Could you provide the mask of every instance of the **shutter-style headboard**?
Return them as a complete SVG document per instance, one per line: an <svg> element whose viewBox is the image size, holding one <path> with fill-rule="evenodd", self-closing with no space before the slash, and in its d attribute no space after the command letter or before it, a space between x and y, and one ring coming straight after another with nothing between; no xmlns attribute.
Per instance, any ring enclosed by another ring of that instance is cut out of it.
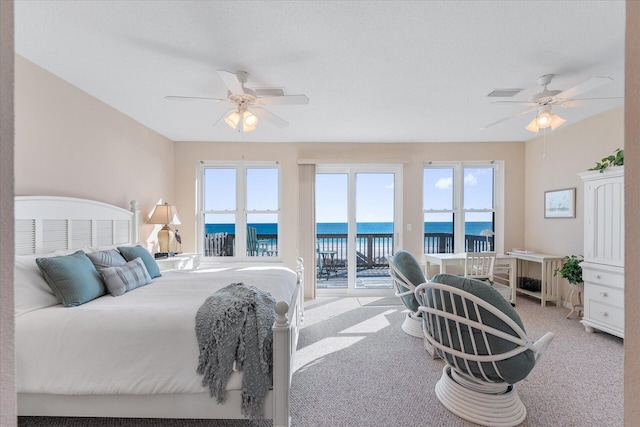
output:
<svg viewBox="0 0 640 427"><path fill-rule="evenodd" d="M15 249L16 255L53 252L59 250L70 250L90 247L133 244L138 242L139 220L138 201L131 201L130 210L91 200L66 197L44 196L16 196L15 201Z"/></svg>

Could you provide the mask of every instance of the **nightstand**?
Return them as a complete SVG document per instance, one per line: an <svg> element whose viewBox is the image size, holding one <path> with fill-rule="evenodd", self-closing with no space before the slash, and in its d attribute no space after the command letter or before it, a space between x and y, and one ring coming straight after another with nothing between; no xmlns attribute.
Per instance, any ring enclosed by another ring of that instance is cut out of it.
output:
<svg viewBox="0 0 640 427"><path fill-rule="evenodd" d="M159 267L160 271L174 270L178 269L180 270L197 269L200 263L200 254L194 253L181 253L171 257L156 259L156 261Z"/></svg>

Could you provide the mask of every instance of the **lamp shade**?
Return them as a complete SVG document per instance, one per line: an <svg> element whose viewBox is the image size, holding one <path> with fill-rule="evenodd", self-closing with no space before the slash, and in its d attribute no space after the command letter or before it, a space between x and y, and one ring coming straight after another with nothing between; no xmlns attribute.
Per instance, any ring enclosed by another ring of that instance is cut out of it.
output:
<svg viewBox="0 0 640 427"><path fill-rule="evenodd" d="M160 205L156 205L152 214L147 223L156 224L174 224L176 225L181 223L178 217L177 212L175 206L165 203Z"/></svg>
<svg viewBox="0 0 640 427"><path fill-rule="evenodd" d="M235 111L232 113L224 119L225 121L231 128L236 129L240 120L240 115L238 111Z"/></svg>

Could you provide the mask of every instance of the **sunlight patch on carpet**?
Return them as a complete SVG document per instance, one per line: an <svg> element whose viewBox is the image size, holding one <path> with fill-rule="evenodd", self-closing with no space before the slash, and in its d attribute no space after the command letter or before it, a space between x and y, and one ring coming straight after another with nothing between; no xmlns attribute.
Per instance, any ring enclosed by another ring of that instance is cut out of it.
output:
<svg viewBox="0 0 640 427"><path fill-rule="evenodd" d="M308 346L301 348L296 351L295 360L294 371L301 369L308 365L319 362L328 355L342 350L360 341L366 337L363 336L353 336L349 337L331 337L325 338Z"/></svg>
<svg viewBox="0 0 640 427"><path fill-rule="evenodd" d="M396 297L357 297L358 303L362 306L372 306L370 307L379 306L395 306L402 305L400 298Z"/></svg>
<svg viewBox="0 0 640 427"><path fill-rule="evenodd" d="M375 333L391 325L386 316L396 312L396 310L388 310L384 312L359 323L339 332L343 334L349 333L354 334Z"/></svg>

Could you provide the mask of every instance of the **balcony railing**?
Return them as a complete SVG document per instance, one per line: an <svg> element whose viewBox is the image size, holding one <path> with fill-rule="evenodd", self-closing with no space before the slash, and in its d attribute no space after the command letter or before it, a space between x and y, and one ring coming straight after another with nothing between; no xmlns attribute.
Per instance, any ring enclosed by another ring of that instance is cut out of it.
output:
<svg viewBox="0 0 640 427"><path fill-rule="evenodd" d="M395 253L393 234L387 233L380 234L358 234L356 240L356 260L358 267L372 268L377 267L388 267L386 255ZM318 252L335 252L334 265L338 267L346 267L347 249L347 234L317 234ZM424 253L453 253L453 235L449 233L424 233ZM465 251L472 252L488 251L493 249L493 236L488 239L484 236L465 235Z"/></svg>
<svg viewBox="0 0 640 427"><path fill-rule="evenodd" d="M387 267L386 255L395 253L393 233L376 233L374 234L357 234L355 243L357 267L373 268L378 267ZM347 262L347 234L317 234L317 250L321 252L334 252L334 262L337 267L345 267ZM235 235L227 233L214 233L205 235L204 256L235 256ZM449 233L424 233L423 253L450 253L454 252L453 243L453 235ZM465 235L465 251L472 252L477 252L493 250L493 235L487 240L486 236L471 235ZM258 256L274 255L278 253L278 240L277 235L269 234L259 234L257 237L261 244Z"/></svg>
<svg viewBox="0 0 640 427"><path fill-rule="evenodd" d="M215 233L205 234L204 239L204 256L217 256L226 257L235 255L235 234L223 232L219 233ZM274 256L278 254L278 236L274 234L257 234L258 246L258 251L257 256Z"/></svg>

